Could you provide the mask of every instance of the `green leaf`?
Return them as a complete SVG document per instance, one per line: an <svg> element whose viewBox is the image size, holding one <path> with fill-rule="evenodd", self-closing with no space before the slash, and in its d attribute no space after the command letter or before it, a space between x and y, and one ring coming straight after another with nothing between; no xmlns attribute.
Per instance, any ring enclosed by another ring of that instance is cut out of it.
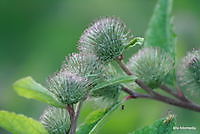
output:
<svg viewBox="0 0 200 134"><path fill-rule="evenodd" d="M149 24L145 38L145 41L144 46L150 46L163 48L163 49L172 54L173 57L175 54L175 34L172 29L172 21L171 16L172 4L172 0L158 0L158 2L156 6L152 17Z"/></svg>
<svg viewBox="0 0 200 134"><path fill-rule="evenodd" d="M133 76L119 76L119 77L111 79L105 82L103 82L99 84L97 84L92 90L91 88L92 91L96 91L105 87L114 85L124 83L132 82L137 78Z"/></svg>
<svg viewBox="0 0 200 134"><path fill-rule="evenodd" d="M172 134L173 130L173 128L175 125L175 120L174 115L170 114L167 118L164 118L157 121L152 125L151 126L147 126L141 129L135 131L135 132L129 134Z"/></svg>
<svg viewBox="0 0 200 134"><path fill-rule="evenodd" d="M0 127L1 127L7 130L13 134L48 134L47 130L45 129L41 123L37 121L27 117L23 115L13 113L5 111L0 111Z"/></svg>
<svg viewBox="0 0 200 134"><path fill-rule="evenodd" d="M35 99L49 104L57 107L64 107L63 105L59 103L47 89L40 84L35 81L30 77L26 77L24 78L23 78L17 81L13 84L13 87L18 94L18 95L22 96L26 98Z"/></svg>
<svg viewBox="0 0 200 134"><path fill-rule="evenodd" d="M125 45L125 49L136 46L137 45L142 46L144 42L144 38L140 37L136 37L132 39L126 47Z"/></svg>
<svg viewBox="0 0 200 134"><path fill-rule="evenodd" d="M105 118L107 116L113 112L113 111L117 109L117 107L122 103L118 103L114 104L110 107L106 109L100 109L93 112L89 114L85 121L84 122L78 129L76 134L92 134L97 127Z"/></svg>

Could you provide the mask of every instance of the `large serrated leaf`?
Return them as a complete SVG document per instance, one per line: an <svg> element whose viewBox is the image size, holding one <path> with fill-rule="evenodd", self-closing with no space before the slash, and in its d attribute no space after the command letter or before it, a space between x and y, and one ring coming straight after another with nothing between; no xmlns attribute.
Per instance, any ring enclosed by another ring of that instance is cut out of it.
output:
<svg viewBox="0 0 200 134"><path fill-rule="evenodd" d="M37 121L27 117L23 115L13 113L5 111L0 111L0 127L1 127L7 130L13 134L48 134L47 130L45 129L41 123Z"/></svg>
<svg viewBox="0 0 200 134"><path fill-rule="evenodd" d="M13 84L13 86L15 90L19 95L24 97L26 98L35 99L49 104L57 107L65 107L57 101L48 91L47 89L40 84L35 81L30 77L26 77L24 78L23 78L17 81Z"/></svg>
<svg viewBox="0 0 200 134"><path fill-rule="evenodd" d="M133 76L120 76L109 80L108 81L97 84L92 90L93 91L95 91L103 88L109 86L120 84L125 83L132 82L137 78Z"/></svg>
<svg viewBox="0 0 200 134"><path fill-rule="evenodd" d="M102 109L94 111L95 112L90 113L84 122L78 129L76 134L92 134L94 131L96 127L97 129L98 124L105 119L105 117L112 113L113 111L117 109L117 107L122 103L117 103L115 104L110 107L106 109Z"/></svg>
<svg viewBox="0 0 200 134"><path fill-rule="evenodd" d="M174 56L175 50L175 34L172 29L172 21L171 16L172 4L172 0L158 0L158 2L156 6L152 17L149 24L146 35L145 36L145 41L144 46L150 46L163 48L163 49L172 54L172 56Z"/></svg>
<svg viewBox="0 0 200 134"><path fill-rule="evenodd" d="M135 132L129 134L172 134L173 132L173 128L175 125L175 120L174 115L170 115L166 118L164 118L157 121L152 125L151 126L147 126L141 129L135 131Z"/></svg>

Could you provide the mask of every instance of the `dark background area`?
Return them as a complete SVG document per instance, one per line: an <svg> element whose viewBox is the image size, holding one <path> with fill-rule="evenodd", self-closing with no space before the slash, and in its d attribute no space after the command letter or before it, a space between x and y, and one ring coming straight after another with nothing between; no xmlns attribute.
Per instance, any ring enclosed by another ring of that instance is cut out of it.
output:
<svg viewBox="0 0 200 134"><path fill-rule="evenodd" d="M124 21L133 32L135 36L144 36L148 23L153 11L156 1L157 0L15 0L1 0L0 3L0 110L6 110L24 114L31 117L38 119L46 105L37 101L23 98L17 95L12 88L12 83L18 79L27 76L31 76L39 82L44 84L49 75L58 70L65 56L66 56L73 52L77 52L76 46L80 36L84 30L93 20L98 18L101 16L118 16ZM178 125L187 126L194 126L200 129L200 114L195 112L167 105L162 103L149 100L131 100L125 104L125 110L118 109L107 119L98 131L99 134L124 134L136 129L152 123L157 119L166 115L169 109L173 111L177 116ZM175 30L178 36L177 45L177 58L179 59L194 48L200 48L200 0L174 0L174 4L173 11ZM95 107L90 103L86 104L81 116L81 120ZM0 134L5 134L7 133L0 128ZM132 55L131 51L129 51L129 55Z"/></svg>

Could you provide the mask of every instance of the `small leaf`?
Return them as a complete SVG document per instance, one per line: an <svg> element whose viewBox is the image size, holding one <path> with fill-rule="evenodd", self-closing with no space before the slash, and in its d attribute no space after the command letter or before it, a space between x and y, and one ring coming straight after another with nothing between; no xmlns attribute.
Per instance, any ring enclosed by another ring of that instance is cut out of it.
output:
<svg viewBox="0 0 200 134"><path fill-rule="evenodd" d="M111 79L105 82L99 83L101 84L98 84L91 90L94 91L101 89L105 87L114 85L124 83L132 82L137 78L133 76L119 76L119 77Z"/></svg>
<svg viewBox="0 0 200 134"><path fill-rule="evenodd" d="M76 134L92 134L97 126L105 119L105 117L112 113L113 111L117 109L117 107L122 103L118 103L114 104L110 107L106 109L102 109L94 111L95 112L90 113L84 122L79 128L80 129L78 129Z"/></svg>
<svg viewBox="0 0 200 134"><path fill-rule="evenodd" d="M172 1L173 0L158 0L158 2L156 6L152 17L150 21L148 29L145 37L145 41L144 46L151 46L163 48L163 49L172 54L172 56L174 56L175 50L175 34L172 29L171 19Z"/></svg>
<svg viewBox="0 0 200 134"><path fill-rule="evenodd" d="M48 133L41 123L37 121L27 117L23 115L13 113L5 111L0 111L0 127L1 127L7 130L13 134L48 134Z"/></svg>
<svg viewBox="0 0 200 134"><path fill-rule="evenodd" d="M129 134L172 134L173 130L173 126L175 126L175 120L174 115L170 114L167 118L159 119L161 120L156 121L153 125L144 127L144 128L137 130L134 132Z"/></svg>
<svg viewBox="0 0 200 134"><path fill-rule="evenodd" d="M65 107L57 101L48 91L47 89L35 81L30 77L26 77L24 78L23 78L17 81L13 84L13 87L18 94L18 95L22 96L26 98L35 99L49 104L57 107Z"/></svg>
<svg viewBox="0 0 200 134"><path fill-rule="evenodd" d="M140 37L136 37L134 38L129 42L127 46L125 46L125 49L136 46L137 45L142 46L144 42L144 38Z"/></svg>

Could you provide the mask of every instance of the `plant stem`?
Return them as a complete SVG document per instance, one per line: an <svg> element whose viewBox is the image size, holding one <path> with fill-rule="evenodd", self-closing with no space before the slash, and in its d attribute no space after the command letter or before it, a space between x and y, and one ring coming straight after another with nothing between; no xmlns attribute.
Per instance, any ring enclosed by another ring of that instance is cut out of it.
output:
<svg viewBox="0 0 200 134"><path fill-rule="evenodd" d="M143 89L148 93L152 95L155 95L156 94L151 88L146 85L140 80L136 79L135 82L136 83Z"/></svg>
<svg viewBox="0 0 200 134"><path fill-rule="evenodd" d="M128 96L128 98L153 98L151 96L147 94L143 94L137 93L132 90L125 87L124 87L120 90L122 90L131 96Z"/></svg>
<svg viewBox="0 0 200 134"><path fill-rule="evenodd" d="M173 91L174 90L165 85L161 85L160 88L164 91L170 94L178 99L179 99L186 102L190 102L191 101L187 99L184 95L184 93L183 95L181 91L181 94ZM179 91L179 90L178 89L178 91Z"/></svg>
<svg viewBox="0 0 200 134"><path fill-rule="evenodd" d="M75 122L74 120L75 124L75 128L76 130L78 118L80 114L81 109L83 102L84 101L80 101L78 104L76 111L75 118L74 117Z"/></svg>
<svg viewBox="0 0 200 134"><path fill-rule="evenodd" d="M123 59L123 56L119 56L116 60L119 65L122 69L127 75L133 75L133 74L125 65L122 59Z"/></svg>
<svg viewBox="0 0 200 134"><path fill-rule="evenodd" d="M126 89L128 88L125 89L121 89L125 92L131 96L131 97L128 98L143 98L156 100L169 104L176 106L177 106L191 110L193 110L199 112L200 112L200 106L196 104L192 103L185 102L177 100L161 95L157 93L155 96L143 94L140 94L135 92L130 89Z"/></svg>
<svg viewBox="0 0 200 134"><path fill-rule="evenodd" d="M70 120L72 121L74 117L74 110L73 105L67 105L66 109L68 112L70 116Z"/></svg>
<svg viewBox="0 0 200 134"><path fill-rule="evenodd" d="M200 112L200 105L195 104L191 101L186 98L182 92L181 93L181 94L173 92L174 91L170 88L166 86L162 85L160 88L166 92L174 96L176 99L175 99L168 97L162 95L154 91L153 90L153 89L148 86L143 82L140 80L136 79L135 81L141 88L145 90L148 94L140 94L135 92L130 89L126 88L122 88L122 90L131 96L131 98L144 98L156 100L169 104L177 106L191 110L195 111ZM121 56L119 56L116 60L119 65L124 72L128 75L133 75L133 74L126 66L123 61L123 57ZM179 100L176 100L177 98Z"/></svg>
<svg viewBox="0 0 200 134"><path fill-rule="evenodd" d="M66 108L70 116L71 125L69 134L75 134L76 132L77 123L80 112L83 102L84 101L80 101L77 106L76 111L76 113L73 106L74 105L68 105L67 108Z"/></svg>
<svg viewBox="0 0 200 134"><path fill-rule="evenodd" d="M75 117L75 113L73 105L68 105L67 108L66 108L70 116L71 125L69 134L75 134L76 126Z"/></svg>

